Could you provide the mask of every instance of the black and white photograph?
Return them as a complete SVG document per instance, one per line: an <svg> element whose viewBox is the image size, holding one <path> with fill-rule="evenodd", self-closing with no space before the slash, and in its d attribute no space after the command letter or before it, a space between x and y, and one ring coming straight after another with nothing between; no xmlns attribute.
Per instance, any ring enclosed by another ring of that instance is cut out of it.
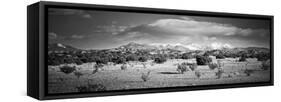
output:
<svg viewBox="0 0 281 102"><path fill-rule="evenodd" d="M129 12L87 9L63 8L48 8L47 13L48 20L48 25L47 33L48 37L47 56L47 94L75 93L94 92L101 92L119 90L146 89L155 88L184 87L189 87L211 85L217 85L247 83L266 82L271 82L271 28L271 21L264 19L253 19L209 16L179 15L151 13Z"/></svg>

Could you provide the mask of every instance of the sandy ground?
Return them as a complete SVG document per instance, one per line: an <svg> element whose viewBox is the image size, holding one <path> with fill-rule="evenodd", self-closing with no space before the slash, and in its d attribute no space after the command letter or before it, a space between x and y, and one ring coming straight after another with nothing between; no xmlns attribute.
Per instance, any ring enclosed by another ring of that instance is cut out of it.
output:
<svg viewBox="0 0 281 102"><path fill-rule="evenodd" d="M200 78L196 77L194 71L189 71L183 74L178 74L176 64L178 63L190 61L191 60L179 60L175 59L173 60L169 60L162 64L157 64L151 65L152 60L147 62L145 69L140 62L130 62L135 66L131 66L126 70L121 70L121 65L110 65L104 66L102 70L94 74L91 74L93 70L94 63L87 63L80 65L75 65L73 64L68 66L76 66L79 72L84 74L79 78L72 73L71 74L67 74L60 72L59 67L63 65L57 66L48 66L48 93L59 93L78 92L77 87L81 86L85 86L89 83L94 84L101 84L105 86L107 90L121 90L128 89L151 88L167 87L184 86L209 85L214 84L227 84L234 83L257 82L262 82L270 80L270 70L261 70L260 68L261 62L255 61L248 64L244 62L225 62L223 67L224 71L222 78L218 79L215 73L218 70L210 70L208 66L198 66L198 70L202 73ZM150 70L149 80L145 82L141 79L142 73L146 73ZM255 70L249 77L242 71L247 68Z"/></svg>

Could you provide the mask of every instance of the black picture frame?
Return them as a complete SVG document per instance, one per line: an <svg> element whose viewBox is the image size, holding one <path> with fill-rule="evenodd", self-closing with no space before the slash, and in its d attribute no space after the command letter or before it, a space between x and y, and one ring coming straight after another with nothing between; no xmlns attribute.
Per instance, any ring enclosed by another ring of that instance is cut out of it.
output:
<svg viewBox="0 0 281 102"><path fill-rule="evenodd" d="M27 95L35 98L41 100L69 98L93 97L102 96L125 95L134 94L154 93L167 92L183 91L200 90L212 89L235 88L245 87L262 86L272 86L274 83L273 79L274 73L273 68L274 70L274 48L273 44L274 36L273 37L274 25L273 16L269 15L259 15L247 14L227 13L211 12L199 11L178 10L166 9L146 8L134 7L114 6L104 5L84 4L72 3L50 2L45 1L41 1L28 6L27 8L28 20L27 18L28 33L27 31L28 39L28 46L27 56L28 60L27 69ZM128 12L145 13L161 14L184 15L204 16L219 17L228 17L235 18L254 19L258 19L269 20L271 24L270 27L270 43L271 61L270 82L243 83L235 84L211 85L196 86L188 87L177 87L161 88L139 89L128 90L112 91L100 92L82 93L50 94L46 91L48 87L46 87L48 71L46 62L48 38L47 30L48 28L48 16L46 16L47 11L46 11L48 7L55 8L63 8L82 9L89 10L93 9L97 10L116 11Z"/></svg>

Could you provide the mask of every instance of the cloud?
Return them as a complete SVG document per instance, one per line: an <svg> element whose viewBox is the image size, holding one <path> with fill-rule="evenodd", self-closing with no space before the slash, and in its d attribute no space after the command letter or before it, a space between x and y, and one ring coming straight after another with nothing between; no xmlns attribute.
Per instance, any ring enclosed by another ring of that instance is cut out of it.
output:
<svg viewBox="0 0 281 102"><path fill-rule="evenodd" d="M100 29L96 31L99 31L109 33L113 35L116 35L120 33L120 32L124 32L125 30L129 28L129 26L119 26L114 23L110 24L112 25L100 26L98 26L98 29Z"/></svg>
<svg viewBox="0 0 281 102"><path fill-rule="evenodd" d="M91 14L86 12L85 10L71 9L62 9L50 8L52 9L48 9L49 16L50 15L62 15L66 16L64 15L69 16L70 15L79 16L83 18L92 18Z"/></svg>
<svg viewBox="0 0 281 102"><path fill-rule="evenodd" d="M221 35L225 36L240 35L247 36L251 34L252 34L253 30L251 29L244 29L240 28L227 24L223 24L211 22L197 21L190 18L185 17L184 19L161 19L154 22L150 24L147 25L154 28L156 28L161 29L174 34L178 34L195 35L193 34L201 35L205 35L209 36L214 35Z"/></svg>
<svg viewBox="0 0 281 102"><path fill-rule="evenodd" d="M125 41L143 41L147 43L179 43L187 45L193 43L201 45L208 45L215 42L214 46L224 46L220 44L216 45L218 43L230 43L237 46L245 46L245 44L252 45L256 45L259 43L264 43L261 45L266 45L269 41L269 29L263 29L241 28L237 27L230 24L226 24L211 22L201 21L197 21L191 18L186 17L182 17L178 19L159 19L146 24L136 25L137 26L128 27L122 30L110 30L117 33L113 33L117 36L120 41L124 40Z"/></svg>
<svg viewBox="0 0 281 102"><path fill-rule="evenodd" d="M86 36L80 35L72 35L71 38L74 39L82 39Z"/></svg>
<svg viewBox="0 0 281 102"><path fill-rule="evenodd" d="M51 39L56 39L58 37L56 33L52 32L49 32L48 34L48 38Z"/></svg>

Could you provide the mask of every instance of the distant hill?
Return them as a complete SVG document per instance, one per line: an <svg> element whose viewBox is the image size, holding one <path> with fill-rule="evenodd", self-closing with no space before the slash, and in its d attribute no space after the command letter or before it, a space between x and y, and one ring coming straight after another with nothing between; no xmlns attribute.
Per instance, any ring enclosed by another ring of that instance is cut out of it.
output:
<svg viewBox="0 0 281 102"><path fill-rule="evenodd" d="M133 42L131 42L125 45L123 45L117 48L117 49L121 49L134 50L147 50L156 49L157 47L146 44L141 44Z"/></svg>
<svg viewBox="0 0 281 102"><path fill-rule="evenodd" d="M120 46L116 48L109 49L108 51L133 51L142 50L152 52L167 51L168 53L171 52L180 52L184 53L189 52L205 52L207 51L212 53L216 53L220 52L223 53L227 53L225 52L236 54L241 52L254 53L270 53L270 49L266 48L256 47L238 48L235 48L223 47L219 49L215 49L210 47L206 47L201 49L195 50L190 47L191 46L186 46L178 44L174 45L170 44L141 44L133 42L130 42L130 43L123 45ZM71 46L59 43L48 44L48 50L51 51L82 51L82 50ZM87 50L90 51L104 51L102 50Z"/></svg>
<svg viewBox="0 0 281 102"><path fill-rule="evenodd" d="M183 46L177 45L171 45L169 44L165 45L149 44L141 44L133 42L131 42L129 43L125 45L123 45L115 49L120 50L155 50L153 51L158 50L173 50L182 51L187 52L185 51L189 51L191 50Z"/></svg>

